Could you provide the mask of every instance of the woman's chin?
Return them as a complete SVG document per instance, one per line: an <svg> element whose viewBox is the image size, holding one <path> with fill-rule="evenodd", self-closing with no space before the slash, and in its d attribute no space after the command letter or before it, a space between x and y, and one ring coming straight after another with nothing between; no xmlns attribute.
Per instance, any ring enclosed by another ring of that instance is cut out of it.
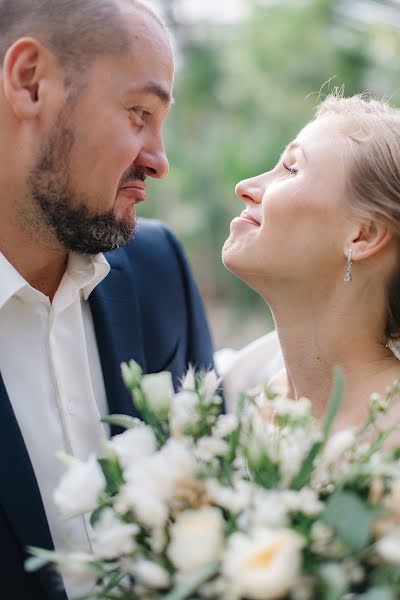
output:
<svg viewBox="0 0 400 600"><path fill-rule="evenodd" d="M246 271L246 265L242 264L244 263L243 248L241 249L239 245L230 238L228 238L223 247L222 252L222 261L225 267L234 274L241 278L242 270Z"/></svg>

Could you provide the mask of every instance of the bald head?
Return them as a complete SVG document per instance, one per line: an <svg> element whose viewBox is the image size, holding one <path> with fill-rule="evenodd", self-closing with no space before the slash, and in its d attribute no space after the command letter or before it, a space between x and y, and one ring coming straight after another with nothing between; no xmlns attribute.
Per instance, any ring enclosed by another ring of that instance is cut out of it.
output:
<svg viewBox="0 0 400 600"><path fill-rule="evenodd" d="M124 8L131 7L144 11L162 24L161 20L155 12L140 0L0 0L0 66L3 61L9 47L19 38L27 36L36 38L54 52L66 72L66 79L73 81L86 70L97 57L108 54L118 54L128 51L132 43L132 38L125 23Z"/></svg>

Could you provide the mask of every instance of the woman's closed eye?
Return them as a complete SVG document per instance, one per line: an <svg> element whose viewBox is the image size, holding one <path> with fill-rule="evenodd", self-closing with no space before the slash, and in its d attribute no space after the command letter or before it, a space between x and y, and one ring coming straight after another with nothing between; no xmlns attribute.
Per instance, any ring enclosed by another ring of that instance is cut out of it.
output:
<svg viewBox="0 0 400 600"><path fill-rule="evenodd" d="M284 162L282 163L284 167L291 175L295 175L299 170L298 168L293 166L289 166Z"/></svg>

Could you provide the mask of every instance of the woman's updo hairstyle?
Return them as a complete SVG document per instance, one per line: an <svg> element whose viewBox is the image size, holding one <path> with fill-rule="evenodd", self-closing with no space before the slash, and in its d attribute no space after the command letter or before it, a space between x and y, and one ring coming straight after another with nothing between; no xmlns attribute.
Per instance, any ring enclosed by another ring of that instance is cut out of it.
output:
<svg viewBox="0 0 400 600"><path fill-rule="evenodd" d="M387 313L385 333L388 341L400 340L400 109L396 109L384 101L379 101L364 95L358 95L347 98L343 97L342 92L336 90L325 98L316 110L316 119L328 116L338 117L343 124L341 131L347 140L346 151L346 159L350 158L350 175L348 183L349 210L355 215L368 221L372 217L389 226L395 233L399 240L399 259L398 264L388 283L387 292Z"/></svg>

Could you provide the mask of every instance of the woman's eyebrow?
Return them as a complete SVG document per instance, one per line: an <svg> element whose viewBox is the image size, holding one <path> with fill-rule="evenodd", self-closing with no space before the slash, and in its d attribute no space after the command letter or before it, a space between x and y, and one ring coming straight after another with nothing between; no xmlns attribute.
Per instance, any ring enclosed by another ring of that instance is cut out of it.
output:
<svg viewBox="0 0 400 600"><path fill-rule="evenodd" d="M307 158L306 153L303 147L299 142L293 141L289 143L285 149L285 152L288 152L297 149L299 149L302 153L306 162L307 162Z"/></svg>

